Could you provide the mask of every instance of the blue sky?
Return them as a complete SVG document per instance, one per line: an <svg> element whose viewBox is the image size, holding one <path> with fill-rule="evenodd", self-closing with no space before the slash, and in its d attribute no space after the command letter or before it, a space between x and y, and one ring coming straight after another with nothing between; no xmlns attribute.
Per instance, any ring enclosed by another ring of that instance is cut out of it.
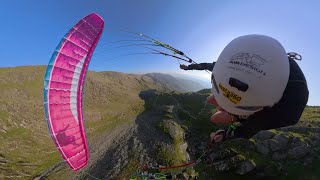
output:
<svg viewBox="0 0 320 180"><path fill-rule="evenodd" d="M1 24L0 43L0 52L1 56L0 67L9 67L27 65L46 65L50 58L56 46L64 34L81 18L92 12L100 14L105 20L105 30L91 62L90 70L99 71L111 70L132 73L157 72L184 73L209 78L209 74L202 72L185 72L179 69L177 61L167 57L152 55L120 56L127 54L147 51L145 49L136 47L114 48L129 43L109 43L117 40L130 39L127 34L115 30L125 28L131 31L144 33L169 44L181 50L198 62L211 62L216 60L224 47L233 39L239 36L252 33L268 35L279 40L288 52L292 51L300 53L303 57L302 61L298 63L304 72L308 82L310 94L308 105L320 105L320 85L319 81L320 73L320 61L318 57L320 37L319 35L320 23L319 1L277 0L260 1L248 0L239 1L233 0L226 1L198 0L100 0L37 1L31 0L26 1L10 0L1 1L0 10Z"/></svg>

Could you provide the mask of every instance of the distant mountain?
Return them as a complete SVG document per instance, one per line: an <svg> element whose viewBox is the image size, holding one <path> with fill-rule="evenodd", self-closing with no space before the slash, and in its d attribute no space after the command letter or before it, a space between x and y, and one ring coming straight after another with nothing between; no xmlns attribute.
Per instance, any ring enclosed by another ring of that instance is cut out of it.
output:
<svg viewBox="0 0 320 180"><path fill-rule="evenodd" d="M189 80L194 81L200 84L205 88L211 88L212 86L211 81L208 79L203 78L195 76L188 74L171 74L171 73L168 75L172 75L174 77L181 79Z"/></svg>
<svg viewBox="0 0 320 180"><path fill-rule="evenodd" d="M145 76L149 77L157 83L159 83L162 87L177 91L186 92L193 92L201 90L201 89L208 88L205 81L202 81L195 78L191 78L187 76L186 77L173 75L169 74L159 73L147 73L149 74L145 74Z"/></svg>

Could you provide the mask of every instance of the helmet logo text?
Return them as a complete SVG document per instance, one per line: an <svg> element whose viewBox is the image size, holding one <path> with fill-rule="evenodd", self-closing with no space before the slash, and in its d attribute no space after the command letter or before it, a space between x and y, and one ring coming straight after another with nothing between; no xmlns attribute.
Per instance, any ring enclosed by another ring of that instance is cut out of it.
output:
<svg viewBox="0 0 320 180"><path fill-rule="evenodd" d="M229 62L230 64L242 66L246 67L259 73L265 76L267 74L261 68L266 62L267 64L267 60L264 59L258 55L254 54L244 53L239 53L233 56L232 56Z"/></svg>

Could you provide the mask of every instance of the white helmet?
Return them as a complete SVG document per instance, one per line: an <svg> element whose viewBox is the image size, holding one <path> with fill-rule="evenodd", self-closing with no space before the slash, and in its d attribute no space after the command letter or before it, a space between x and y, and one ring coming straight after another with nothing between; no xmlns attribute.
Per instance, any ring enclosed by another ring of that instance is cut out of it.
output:
<svg viewBox="0 0 320 180"><path fill-rule="evenodd" d="M240 116L248 116L258 111L262 110L265 106L271 107L280 100L287 85L289 77L289 61L285 50L281 44L276 40L270 37L261 35L245 35L235 39L228 44L221 53L212 71L212 92L219 105L229 113Z"/></svg>

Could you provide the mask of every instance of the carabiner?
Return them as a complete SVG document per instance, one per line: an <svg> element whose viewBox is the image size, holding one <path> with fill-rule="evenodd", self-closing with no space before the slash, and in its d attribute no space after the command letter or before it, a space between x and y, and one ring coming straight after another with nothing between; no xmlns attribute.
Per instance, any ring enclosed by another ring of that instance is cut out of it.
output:
<svg viewBox="0 0 320 180"><path fill-rule="evenodd" d="M293 60L297 60L301 61L302 60L302 56L299 54L294 52L291 52L287 53L288 58Z"/></svg>

